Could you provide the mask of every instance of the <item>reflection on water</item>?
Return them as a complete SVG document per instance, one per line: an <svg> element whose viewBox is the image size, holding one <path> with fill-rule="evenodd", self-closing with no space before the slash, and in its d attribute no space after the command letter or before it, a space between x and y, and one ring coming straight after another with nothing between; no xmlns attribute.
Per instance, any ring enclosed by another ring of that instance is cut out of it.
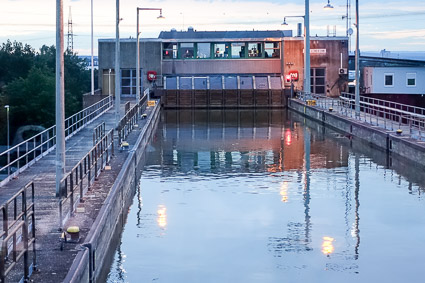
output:
<svg viewBox="0 0 425 283"><path fill-rule="evenodd" d="M227 111L215 110L211 111L165 111L153 143L127 223L108 278L109 282L240 282L330 282L421 282L421 264L425 256L425 219L422 195L425 182L421 169L393 158L290 112L280 111ZM410 241L401 241L408 233Z"/></svg>

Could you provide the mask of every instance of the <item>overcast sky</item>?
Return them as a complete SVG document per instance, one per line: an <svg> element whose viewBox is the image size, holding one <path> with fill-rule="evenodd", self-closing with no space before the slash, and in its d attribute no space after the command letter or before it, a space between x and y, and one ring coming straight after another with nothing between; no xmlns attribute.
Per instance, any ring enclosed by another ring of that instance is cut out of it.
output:
<svg viewBox="0 0 425 283"><path fill-rule="evenodd" d="M302 18L288 18L288 26L281 26L284 16L304 15L304 1L298 0L279 1L275 0L264 1L254 0L159 0L151 1L121 0L121 19L120 30L121 38L136 37L136 7L152 7L163 8L164 20L157 20L158 11L141 11L141 27L142 37L157 37L161 30L186 29L190 26L199 31L208 30L269 30L292 29L296 34L296 25ZM425 51L425 0L400 1L384 0L360 0L360 49L364 51L378 51L385 49L392 51ZM4 42L8 39L28 43L37 49L44 44L55 45L55 0L0 0L0 42ZM329 28L331 33L336 25L336 36L346 36L346 19L341 18L346 15L347 0L330 0L335 9L329 11L322 9L328 0L310 0L310 18L311 36L326 36ZM72 15L74 39L74 49L81 55L90 55L90 0L64 0L64 31L66 35L69 10L72 6ZM97 53L97 38L115 38L115 0L94 0L95 53ZM355 43L355 0L351 0L351 27L354 31L352 38L352 47ZM65 35L65 47L68 42Z"/></svg>

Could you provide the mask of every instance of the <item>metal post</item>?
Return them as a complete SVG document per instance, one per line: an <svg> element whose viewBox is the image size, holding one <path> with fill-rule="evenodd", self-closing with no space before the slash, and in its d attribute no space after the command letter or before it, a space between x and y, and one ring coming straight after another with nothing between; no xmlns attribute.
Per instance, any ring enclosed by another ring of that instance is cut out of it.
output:
<svg viewBox="0 0 425 283"><path fill-rule="evenodd" d="M91 95L94 95L94 70L93 47L93 27L93 0L91 0Z"/></svg>
<svg viewBox="0 0 425 283"><path fill-rule="evenodd" d="M9 111L10 107L9 105L5 105L6 110L7 122L7 150L11 149L10 148L10 133L9 116ZM7 156L8 176L10 176L10 152L7 152Z"/></svg>
<svg viewBox="0 0 425 283"><path fill-rule="evenodd" d="M359 9L359 5L358 0L356 0L356 41L355 62L355 82L356 80L355 89L355 114L356 118L359 118L360 114L360 96L359 92L360 80L359 57Z"/></svg>
<svg viewBox="0 0 425 283"><path fill-rule="evenodd" d="M139 25L139 8L137 8L137 35L136 54L136 104L138 104L140 100L140 53L139 40L140 36Z"/></svg>
<svg viewBox="0 0 425 283"><path fill-rule="evenodd" d="M116 0L116 34L115 55L115 123L117 127L118 125L121 117L120 112L120 103L121 105L120 98L121 89L120 84L121 86L120 77L120 50L119 29L119 24L120 20L119 11L119 0Z"/></svg>
<svg viewBox="0 0 425 283"><path fill-rule="evenodd" d="M304 63L305 71L304 69L305 74L304 75L304 91L306 95L303 97L306 97L311 92L310 71L310 34L309 13L309 0L305 0L305 10L304 27L305 31L304 46Z"/></svg>
<svg viewBox="0 0 425 283"><path fill-rule="evenodd" d="M64 47L63 26L63 0L56 0L56 195L60 197L60 182L65 173L65 151L64 112L64 55L63 51Z"/></svg>

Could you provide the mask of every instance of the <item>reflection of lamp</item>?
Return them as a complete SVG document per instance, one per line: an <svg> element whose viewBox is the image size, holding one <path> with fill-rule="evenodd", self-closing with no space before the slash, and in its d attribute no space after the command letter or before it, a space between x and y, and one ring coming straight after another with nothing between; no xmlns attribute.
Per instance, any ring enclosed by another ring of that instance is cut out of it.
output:
<svg viewBox="0 0 425 283"><path fill-rule="evenodd" d="M167 224L167 221L166 216L167 218L166 211L166 207L162 205L160 205L157 212L158 214L157 222L160 228L165 228Z"/></svg>
<svg viewBox="0 0 425 283"><path fill-rule="evenodd" d="M286 203L287 201L288 203L288 181L287 183L286 181L282 183L281 186L280 190L280 194L282 197L281 201Z"/></svg>
<svg viewBox="0 0 425 283"><path fill-rule="evenodd" d="M330 237L323 237L322 249L322 253L328 256L332 253L334 252L334 248L333 244L334 238Z"/></svg>

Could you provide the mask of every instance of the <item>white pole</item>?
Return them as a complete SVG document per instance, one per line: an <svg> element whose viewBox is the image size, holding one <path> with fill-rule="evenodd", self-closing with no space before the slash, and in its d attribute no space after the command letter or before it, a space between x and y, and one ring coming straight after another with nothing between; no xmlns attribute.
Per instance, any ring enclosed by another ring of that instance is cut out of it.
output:
<svg viewBox="0 0 425 283"><path fill-rule="evenodd" d="M359 9L359 5L358 0L356 0L356 42L355 63L355 78L356 82L355 87L355 115L357 118L360 117L360 96L359 92L360 80L359 57Z"/></svg>
<svg viewBox="0 0 425 283"><path fill-rule="evenodd" d="M140 35L139 28L139 8L137 8L137 35L136 54L136 103L139 103L140 99L140 54L139 39Z"/></svg>
<svg viewBox="0 0 425 283"><path fill-rule="evenodd" d="M93 39L94 34L93 31L93 0L91 0L91 95L94 95L94 67L93 50L94 46Z"/></svg>
<svg viewBox="0 0 425 283"><path fill-rule="evenodd" d="M120 20L119 11L119 0L116 0L116 34L115 55L115 118L116 126L118 126L121 117L120 114L120 94L121 90L120 83L120 51L119 30L119 24Z"/></svg>
<svg viewBox="0 0 425 283"><path fill-rule="evenodd" d="M10 136L9 121L9 107L10 109L9 105L5 105L4 107L6 108L7 124L7 149L11 148L10 147Z"/></svg>
<svg viewBox="0 0 425 283"><path fill-rule="evenodd" d="M305 66L304 75L304 91L306 95L304 97L310 93L311 92L310 71L310 34L309 13L309 0L305 0L305 15L304 26L305 30L304 47L304 68Z"/></svg>
<svg viewBox="0 0 425 283"><path fill-rule="evenodd" d="M60 196L61 193L60 188L60 182L65 173L65 147L64 102L64 55L63 51L64 49L63 26L63 0L56 0L56 195Z"/></svg>

